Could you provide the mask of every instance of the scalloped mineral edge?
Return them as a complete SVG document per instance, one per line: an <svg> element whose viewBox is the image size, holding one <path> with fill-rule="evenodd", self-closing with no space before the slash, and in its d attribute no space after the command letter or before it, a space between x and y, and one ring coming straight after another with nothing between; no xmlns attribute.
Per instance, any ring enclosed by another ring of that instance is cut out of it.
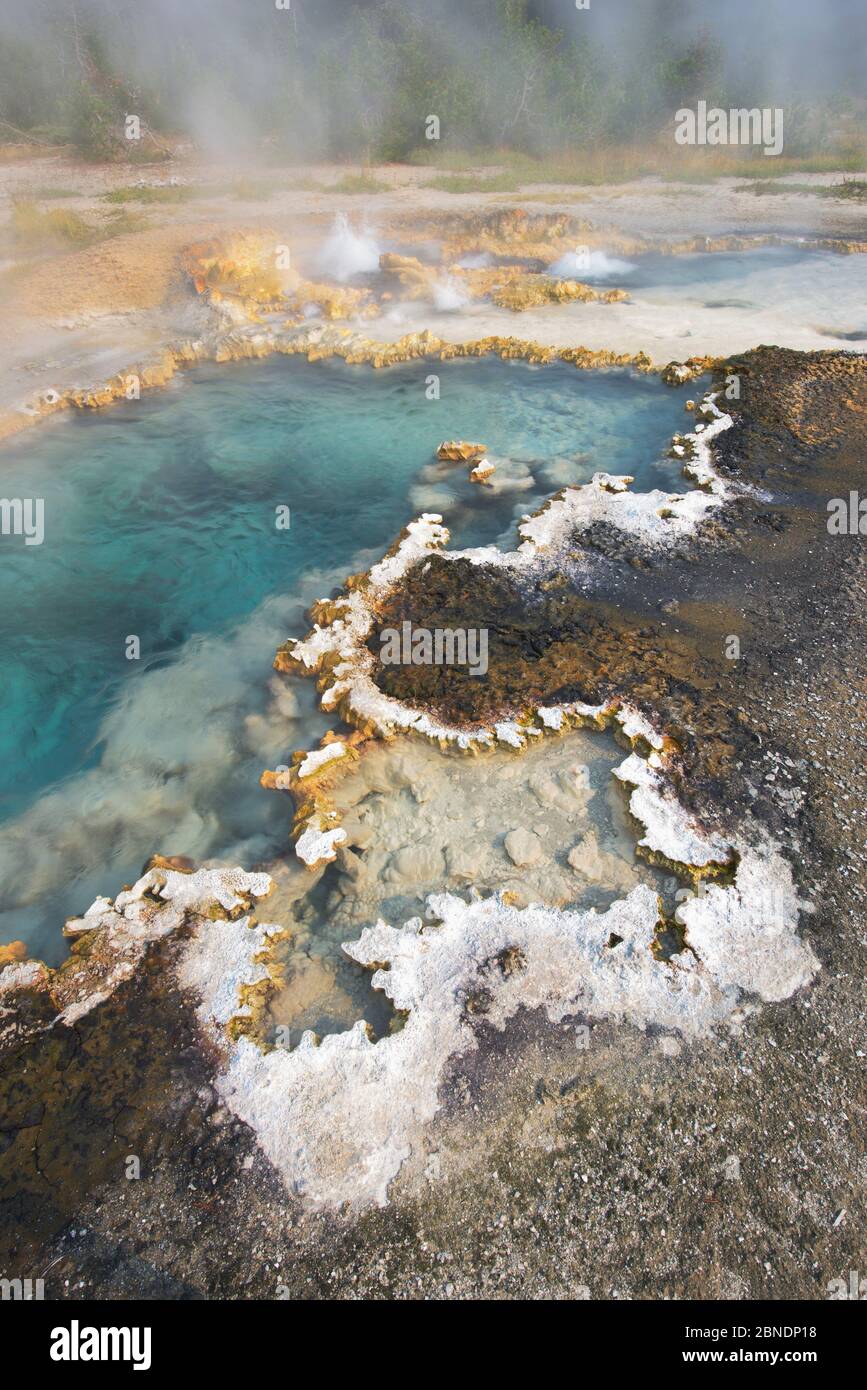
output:
<svg viewBox="0 0 867 1390"><path fill-rule="evenodd" d="M633 753L612 772L615 778L634 787L629 799L629 808L633 816L645 826L645 833L638 843L643 847L662 855L668 860L700 868L729 863L732 853L732 845L719 835L698 829L688 813L670 792L666 791L662 773L650 762Z"/></svg>
<svg viewBox="0 0 867 1390"><path fill-rule="evenodd" d="M565 489L534 516L526 518L518 529L523 541L514 554L532 559L538 552L562 549L576 532L580 532L599 522L605 522L654 546L667 544L673 535L693 531L709 511L721 505L731 494L731 487L719 477L712 464L711 441L733 425L733 418L715 405L715 393L707 393L701 408L714 416L711 423L682 437L693 446L693 456L684 463L684 472L695 479L698 486L684 493L664 492L658 489L647 492L633 492L629 486L631 476L596 473L589 484Z"/></svg>
<svg viewBox="0 0 867 1390"><path fill-rule="evenodd" d="M325 765L344 756L347 750L344 743L336 741L309 752L298 766L297 771L298 777L303 779L312 775L320 770Z"/></svg>
<svg viewBox="0 0 867 1390"><path fill-rule="evenodd" d="M657 895L643 884L603 913L563 910L534 905L519 911L496 896L467 903L449 892L429 897L427 926L416 917L397 929L380 920L343 948L354 961L378 968L371 983L409 1016L402 1031L372 1044L364 1022L320 1042L307 1032L297 1050L264 1052L247 1037L234 1044L217 1086L226 1105L250 1126L290 1190L317 1206L384 1204L390 1186L439 1107L438 1092L449 1058L477 1046L464 1009L466 997L484 986L492 997L485 1021L501 1028L519 1008L541 1008L552 1023L572 1014L673 1030L697 1038L751 1007L749 996L776 1002L808 984L820 966L812 951L797 935L798 912L808 907L797 895L791 868L773 841L760 835L757 846L739 839L730 845L699 829L652 768L639 809L649 815L648 836L682 863L690 853L708 864L714 855L738 855L733 884L692 896L678 910L691 950L662 962L650 950L659 916ZM516 946L524 965L504 978L494 958ZM632 754L618 770L628 781L640 776L641 760ZM612 933L623 939L610 948Z"/></svg>
<svg viewBox="0 0 867 1390"><path fill-rule="evenodd" d="M385 733L409 731L464 749L501 743L518 748L539 730L526 720L506 719L484 728L467 729L442 723L423 710L384 694L373 681L374 656L365 646L373 625L373 610L366 594L385 595L418 560L447 544L450 535L438 513L424 513L409 524L395 549L368 572L365 590L354 589L334 601L335 617L326 627L315 625L305 638L291 642L291 655L309 671L318 669L326 656L338 657L321 697L321 708L332 712L342 701L346 714ZM566 489L518 527L522 539L516 550L505 552L494 546L446 552L445 558L520 570L562 551L576 534L601 519L654 545L665 545L675 534L693 530L709 511L727 499L733 490L713 469L711 441L734 423L731 416L718 409L713 391L705 396L699 408L712 419L683 438L691 443L694 455L683 467L700 485L686 493L634 493L628 488L632 477L597 473L589 484ZM629 726L618 716L628 738L645 737L654 749L662 747L660 736L637 710L631 712ZM556 728L557 709L581 715L580 703L542 708L537 712L547 728Z"/></svg>
<svg viewBox="0 0 867 1390"><path fill-rule="evenodd" d="M577 701L538 707L535 712L542 728L524 720L497 721L493 726L468 729L439 723L424 711L382 693L368 675L357 675L353 682L338 682L324 694L322 701L323 708L332 708L342 693L348 693L350 708L358 719L372 722L382 733L413 732L438 742L450 743L465 751L475 746L491 748L495 743L522 750L528 737L540 736L547 730L558 732L568 725L570 719L601 725L613 717L631 743L643 738L656 753L664 748L664 738L645 715L628 703L612 699L596 706ZM295 845L296 853L309 868L335 859L334 845L341 840L333 829L324 833L321 813L316 812L306 823Z"/></svg>
<svg viewBox="0 0 867 1390"><path fill-rule="evenodd" d="M317 817L308 823L295 843L295 853L310 868L314 868L320 864L333 861L336 857L335 846L344 842L347 838L347 832L341 827L330 829L324 829L321 818Z"/></svg>
<svg viewBox="0 0 867 1390"><path fill-rule="evenodd" d="M363 1021L317 1044L309 1032L296 1050L263 1052L254 1042L241 1037L216 1083L224 1103L253 1129L263 1150L292 1190L318 1206L385 1204L391 1184L439 1108L439 1089L449 1058L477 1047L464 1010L465 995L485 985L493 996L486 1021L501 1028L519 1008L542 1008L552 1023L572 1012L630 1022L641 1028L652 1022L693 1036L724 1017L735 1007L737 990L720 991L704 968L690 956L673 968L656 961L650 947L658 917L657 896L643 885L601 915L532 907L519 911L494 897L467 904L449 893L431 896L428 909L442 924L424 926L417 918L396 929L380 920L343 949L362 965L384 964L371 981L409 1015L401 1032L371 1043ZM494 959L507 946L522 951L524 966L504 980ZM607 947L612 932L624 939L614 951Z"/></svg>
<svg viewBox="0 0 867 1390"><path fill-rule="evenodd" d="M364 1022L320 1042L307 1032L296 1051L263 1051L249 1038L238 1039L216 1084L225 1105L252 1127L262 1148L291 1190L316 1206L386 1204L390 1186L439 1108L439 1090L449 1059L478 1046L464 1007L468 996L483 987L490 992L486 1023L501 1028L518 1009L541 1009L553 1024L570 1015L677 1031L688 1038L701 1037L750 1006L744 995L778 1001L808 983L820 966L795 931L799 903L788 864L768 842L761 852L744 847L734 886L711 889L681 910L692 950L662 962L650 951L660 912L655 892L643 884L601 914L532 906L519 910L495 896L467 903L449 892L428 898L428 925L416 917L397 929L380 920L343 949L362 965L378 967L371 983L408 1015L402 1031L372 1043ZM774 883L782 915L768 926L756 913L750 894ZM518 948L520 965L505 978L496 961L501 952ZM218 924L225 932L238 924Z"/></svg>
<svg viewBox="0 0 867 1390"><path fill-rule="evenodd" d="M194 875L153 868L112 904L100 897L84 917L69 923L73 935L105 928L110 963L97 988L68 1003L55 1022L74 1023L134 972L148 943L188 923L193 929L177 963L178 982L197 996L197 1017L224 1055L214 1083L227 1106L254 1130L258 1142L290 1190L319 1206L379 1204L439 1107L438 1090L450 1057L477 1045L464 1008L467 995L485 986L492 998L486 1021L501 1028L519 1008L541 1008L553 1023L573 1014L701 1036L750 1006L748 996L776 1002L810 982L820 964L796 932L798 912L808 906L798 898L790 865L769 838L733 843L739 859L731 886L712 885L677 910L692 951L659 961L650 950L659 918L658 897L643 884L601 914L533 906L518 911L498 896L467 902L448 892L429 897L427 926L416 918L395 929L380 920L343 949L363 966L379 966L371 982L408 1015L403 1030L372 1044L363 1021L318 1043L309 1032L295 1051L263 1050L247 1036L231 1042L225 1028L232 1018L250 1016L241 990L268 978L268 943L285 929L272 924L252 925L249 918L209 920L205 914L216 904L230 912L271 890L270 876L236 869L200 869ZM639 810L649 815L648 838L659 838L681 862L704 840L707 855L719 844L695 826L652 767ZM44 973L44 966L14 962L0 972L0 992L6 1002ZM505 949L518 947L520 965L505 977L494 959ZM642 774L632 754L619 770L629 780Z"/></svg>
<svg viewBox="0 0 867 1390"><path fill-rule="evenodd" d="M524 539L514 552L503 552L494 546L446 553L448 558L520 568L535 560L540 553L563 548L575 532L602 518L655 544L663 544L671 536L670 519L676 516L681 529L692 530L709 508L717 506L730 495L730 488L716 475L711 462L710 439L732 425L732 417L718 410L713 393L708 393L701 408L713 416L712 423L685 437L693 442L695 456L685 467L708 491L700 487L685 494L633 493L627 488L631 477L597 473L590 484L566 490L518 528ZM500 743L518 749L541 731L527 720L509 719L472 730L442 723L423 710L384 694L372 679L374 657L365 645L373 624L373 609L362 591L354 590L334 602L339 615L326 627L315 626L307 636L292 643L292 655L309 670L316 669L328 653L339 657L321 697L321 708L331 712L342 701L349 716L375 726L381 733L410 732L463 749ZM368 575L368 589L380 595L389 591L421 557L446 544L450 536L439 514L426 513L411 523L392 554L372 567ZM613 705L595 707L576 703L540 707L537 714L545 728L558 729L567 715L593 719L611 714ZM662 737L634 706L617 706L615 716L629 739L643 738L656 750L663 748ZM333 842L309 837L297 853L310 868L334 858Z"/></svg>
<svg viewBox="0 0 867 1390"><path fill-rule="evenodd" d="M103 929L106 969L96 983L85 962L81 976L74 971L57 973L58 991L67 1000L54 1023L73 1024L105 1000L124 981L133 976L149 943L176 931L188 917L201 918L215 905L228 912L243 906L249 898L268 895L273 883L266 873L247 873L239 868L201 869L189 874L152 867L131 888L119 892L114 902L99 896L83 916L66 922L64 934L78 938ZM8 998L16 989L29 987L48 980L50 973L42 963L35 961L0 969L0 993ZM76 998L68 992L78 986Z"/></svg>

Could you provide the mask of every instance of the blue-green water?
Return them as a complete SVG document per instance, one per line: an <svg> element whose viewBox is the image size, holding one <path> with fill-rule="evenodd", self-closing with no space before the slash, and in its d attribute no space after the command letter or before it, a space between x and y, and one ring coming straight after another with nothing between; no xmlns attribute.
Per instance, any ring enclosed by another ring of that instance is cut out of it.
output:
<svg viewBox="0 0 867 1390"><path fill-rule="evenodd" d="M286 801L258 787L259 772L316 741L324 728L312 682L286 682L270 673L274 652L285 636L303 634L305 607L381 554L411 516L423 509L442 511L456 545L514 539L513 522L564 483L587 480L597 469L635 474L637 488L675 484L678 469L663 456L673 430L685 427L683 401L698 388L671 390L652 377L474 360L439 365L415 364L385 371L276 358L267 362L196 369L159 394L98 413L72 413L23 437L0 453L3 496L45 499L44 544L25 547L22 537L0 536L0 941L22 937L49 960L62 956L61 921L134 878L150 852L221 857L249 865L287 843ZM437 443L451 437L479 439L499 458L500 494L468 483L465 469L432 462ZM292 513L288 531L274 524L282 506ZM127 660L129 637L139 638L140 659ZM432 399L431 373L439 378L439 399Z"/></svg>

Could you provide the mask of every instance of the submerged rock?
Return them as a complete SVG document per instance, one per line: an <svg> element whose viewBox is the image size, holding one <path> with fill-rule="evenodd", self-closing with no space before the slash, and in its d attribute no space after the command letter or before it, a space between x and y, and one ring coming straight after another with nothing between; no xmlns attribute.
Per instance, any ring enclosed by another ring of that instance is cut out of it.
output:
<svg viewBox="0 0 867 1390"><path fill-rule="evenodd" d="M605 850L600 847L596 830L590 830L580 841L569 850L567 860L570 867L576 874L592 883L616 889L622 889L630 883L630 876L620 857Z"/></svg>
<svg viewBox="0 0 867 1390"><path fill-rule="evenodd" d="M479 484L489 484L491 477L496 470L494 463L488 458L484 457L475 466L471 468L468 475L471 482Z"/></svg>
<svg viewBox="0 0 867 1390"><path fill-rule="evenodd" d="M386 872L386 877L392 881L407 880L411 885L421 881L435 881L442 878L444 871L444 864L442 854L436 847L424 845L408 845L396 852L392 857L389 869Z"/></svg>
<svg viewBox="0 0 867 1390"><path fill-rule="evenodd" d="M507 833L505 837L504 844L507 853L512 862L519 867L529 866L537 863L542 859L544 852L543 846L537 835L531 830L520 827Z"/></svg>

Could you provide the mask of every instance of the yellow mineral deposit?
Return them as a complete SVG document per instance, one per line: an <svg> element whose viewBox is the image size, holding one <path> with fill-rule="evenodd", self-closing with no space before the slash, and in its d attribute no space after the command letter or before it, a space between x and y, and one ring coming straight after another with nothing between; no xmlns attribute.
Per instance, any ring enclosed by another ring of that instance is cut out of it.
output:
<svg viewBox="0 0 867 1390"><path fill-rule="evenodd" d="M445 441L438 446L436 456L440 461L451 462L466 462L482 458L486 452L485 444L456 440L454 441Z"/></svg>
<svg viewBox="0 0 867 1390"><path fill-rule="evenodd" d="M18 939L5 944L0 944L0 968L10 964L22 962L27 958L28 952L26 944Z"/></svg>
<svg viewBox="0 0 867 1390"><path fill-rule="evenodd" d="M628 300L628 293L622 289L596 290L588 285L575 280L559 279L545 275L526 273L511 279L491 293L492 302L499 307L520 312L531 308L552 304L581 303L616 303Z"/></svg>

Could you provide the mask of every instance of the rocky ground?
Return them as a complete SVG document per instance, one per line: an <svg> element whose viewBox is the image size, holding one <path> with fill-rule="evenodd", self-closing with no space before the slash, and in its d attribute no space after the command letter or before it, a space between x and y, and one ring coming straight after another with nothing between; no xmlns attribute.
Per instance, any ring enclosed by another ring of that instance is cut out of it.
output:
<svg viewBox="0 0 867 1390"><path fill-rule="evenodd" d="M721 437L714 457L720 472L764 489L719 511L697 542L656 559L601 531L589 543L607 559L605 586L595 597L559 589L534 596L533 650L516 663L529 638L516 596L505 602L498 573L470 596L458 586L446 596L480 621L480 606L496 597L509 661L490 687L507 705L523 694L592 696L616 685L672 727L681 746L682 793L706 809L711 799L723 825L747 808L790 849L802 891L816 906L800 927L823 966L811 987L700 1043L598 1021L582 1032L580 1016L554 1027L536 1013L519 1013L502 1032L477 1019L477 1050L454 1059L428 1140L403 1166L387 1207L359 1215L311 1213L290 1196L246 1129L219 1104L191 1013L165 969L181 938L157 942L133 977L87 1016L23 1042L7 1031L0 1071L0 1269L45 1279L48 1297L359 1297L824 1298L831 1280L865 1268L863 922L867 831L863 798L865 654L863 537L828 533L827 501L859 486L867 416L867 361L850 353L811 356L767 349L727 364L742 380L734 427ZM403 611L436 616L421 577L402 593ZM724 654L731 634L741 639L738 660ZM128 1157L140 1160L140 1178L127 1178Z"/></svg>

